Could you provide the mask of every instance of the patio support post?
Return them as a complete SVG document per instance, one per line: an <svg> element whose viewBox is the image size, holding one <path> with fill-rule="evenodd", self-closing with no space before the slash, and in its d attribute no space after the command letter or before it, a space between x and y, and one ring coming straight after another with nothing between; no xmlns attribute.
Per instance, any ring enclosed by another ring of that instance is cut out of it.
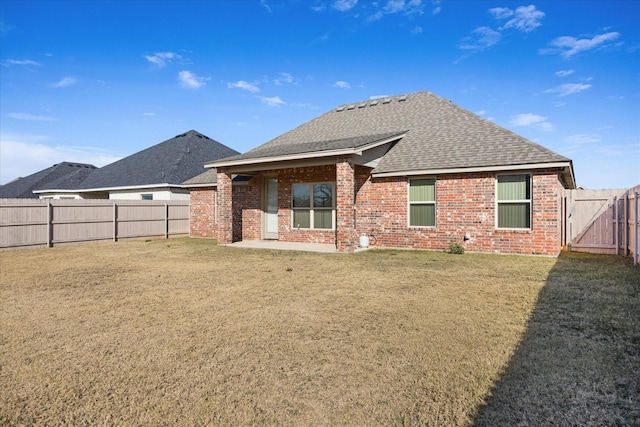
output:
<svg viewBox="0 0 640 427"><path fill-rule="evenodd" d="M355 239L354 216L353 212L354 206L354 165L349 162L347 158L338 158L336 165L336 248L338 252L354 252Z"/></svg>
<svg viewBox="0 0 640 427"><path fill-rule="evenodd" d="M218 244L231 244L233 241L232 189L232 180L231 175L222 170L218 169L217 176L217 201L218 217L217 226L218 230L217 237Z"/></svg>

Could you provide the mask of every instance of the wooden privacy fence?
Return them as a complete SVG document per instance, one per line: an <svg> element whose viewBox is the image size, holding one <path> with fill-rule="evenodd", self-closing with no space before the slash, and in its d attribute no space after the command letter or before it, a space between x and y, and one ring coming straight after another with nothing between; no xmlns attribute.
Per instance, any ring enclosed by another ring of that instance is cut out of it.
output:
<svg viewBox="0 0 640 427"><path fill-rule="evenodd" d="M0 199L0 249L23 247L51 246L70 243L149 237L168 237L172 235L184 235L189 233L189 201L70 200L10 199Z"/></svg>
<svg viewBox="0 0 640 427"><path fill-rule="evenodd" d="M640 185L628 190L589 190L579 189L566 191L563 201L564 223L563 244L571 251L610 254L633 255L635 265L638 261L639 223L638 205L640 189Z"/></svg>

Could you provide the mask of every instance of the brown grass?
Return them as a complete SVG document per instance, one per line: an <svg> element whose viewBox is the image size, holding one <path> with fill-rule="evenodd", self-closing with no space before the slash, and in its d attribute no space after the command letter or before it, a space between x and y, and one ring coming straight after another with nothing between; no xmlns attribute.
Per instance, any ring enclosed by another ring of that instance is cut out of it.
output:
<svg viewBox="0 0 640 427"><path fill-rule="evenodd" d="M206 240L176 239L90 245L0 253L0 425L429 425L514 424L546 419L551 424L585 424L611 419L623 424L637 418L639 349L638 269L615 257L567 256L557 259L466 254L461 256L433 252L373 251L350 255L287 252L219 247ZM569 375L562 375L560 365L569 365ZM570 398L569 402L553 402L559 396Z"/></svg>

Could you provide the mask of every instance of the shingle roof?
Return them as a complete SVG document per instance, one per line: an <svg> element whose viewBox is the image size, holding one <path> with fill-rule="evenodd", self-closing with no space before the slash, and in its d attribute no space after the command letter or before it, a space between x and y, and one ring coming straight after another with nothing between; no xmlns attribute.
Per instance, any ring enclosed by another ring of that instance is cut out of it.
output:
<svg viewBox="0 0 640 427"><path fill-rule="evenodd" d="M49 187L53 185L57 188L68 188L82 181L91 173L98 169L94 165L88 164L69 162L62 162L25 177L17 179L4 185L0 186L0 198L38 198L39 196L32 191L42 188Z"/></svg>
<svg viewBox="0 0 640 427"><path fill-rule="evenodd" d="M238 154L238 152L196 131L192 130L105 166L97 170L90 175L79 185L75 189L82 190L127 187L161 184L177 185L206 171L204 167L204 162Z"/></svg>
<svg viewBox="0 0 640 427"><path fill-rule="evenodd" d="M474 114L454 104L448 100L425 91L397 96L342 105L236 158L254 158L265 153L295 153L304 150L311 152L331 145L332 141L345 141L369 135L392 134L404 129L408 132L384 156L372 172L376 174L467 168L511 166L571 161L569 159Z"/></svg>

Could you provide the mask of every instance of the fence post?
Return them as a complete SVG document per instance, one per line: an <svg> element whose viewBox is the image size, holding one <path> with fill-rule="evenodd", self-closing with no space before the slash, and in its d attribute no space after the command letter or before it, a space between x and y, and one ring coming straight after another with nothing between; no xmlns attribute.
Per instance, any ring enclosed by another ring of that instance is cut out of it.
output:
<svg viewBox="0 0 640 427"><path fill-rule="evenodd" d="M612 203L613 211L613 244L615 248L615 255L619 255L618 244L618 215L617 202L617 198L615 195L613 198L613 205Z"/></svg>
<svg viewBox="0 0 640 427"><path fill-rule="evenodd" d="M640 193L634 192L635 196L634 205L635 203L634 224L634 265L638 265L638 256L639 258L638 249L638 225L639 221L638 212L638 200Z"/></svg>
<svg viewBox="0 0 640 427"><path fill-rule="evenodd" d="M630 229L628 221L629 215L629 201L630 191L627 191L624 196L623 201L622 223L623 229L622 237L623 239L623 255L628 257L629 253L629 239Z"/></svg>
<svg viewBox="0 0 640 427"><path fill-rule="evenodd" d="M115 201L113 204L113 241L116 242L117 240L117 204Z"/></svg>
<svg viewBox="0 0 640 427"><path fill-rule="evenodd" d="M164 211L165 221L165 239L168 239L169 237L169 205L165 203L164 208L165 206L165 213Z"/></svg>
<svg viewBox="0 0 640 427"><path fill-rule="evenodd" d="M47 230L46 232L47 236L46 240L47 247L52 247L53 245L53 206L49 200L47 200L47 206L46 204L47 214Z"/></svg>

